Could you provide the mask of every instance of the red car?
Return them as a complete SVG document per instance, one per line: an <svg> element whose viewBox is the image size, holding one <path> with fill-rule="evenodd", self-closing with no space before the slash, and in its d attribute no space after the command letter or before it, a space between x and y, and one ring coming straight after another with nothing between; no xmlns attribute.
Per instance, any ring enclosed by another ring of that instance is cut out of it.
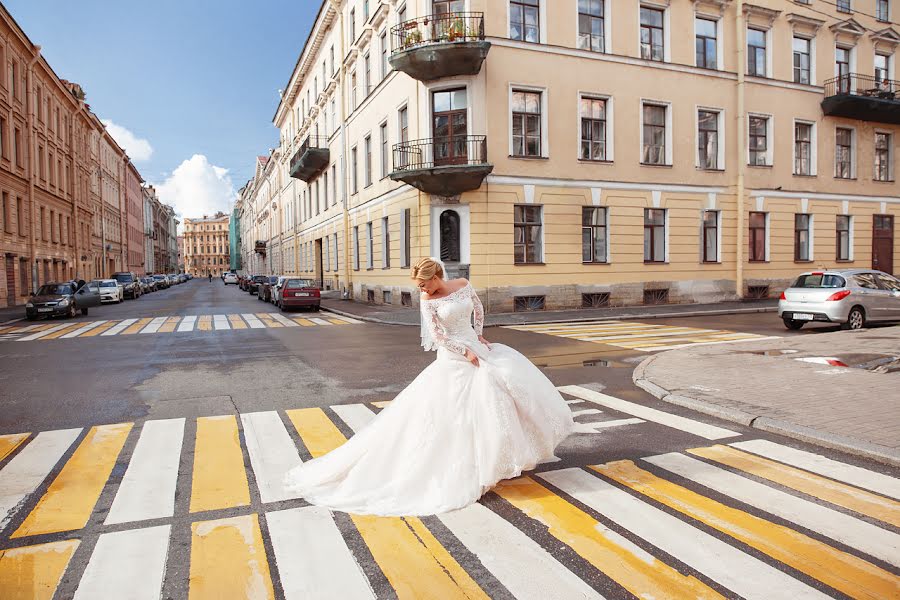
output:
<svg viewBox="0 0 900 600"><path fill-rule="evenodd" d="M320 307L320 290L315 281L309 279L293 278L289 278L285 282L280 295L278 306L281 310L286 311L296 308L311 308L318 311Z"/></svg>

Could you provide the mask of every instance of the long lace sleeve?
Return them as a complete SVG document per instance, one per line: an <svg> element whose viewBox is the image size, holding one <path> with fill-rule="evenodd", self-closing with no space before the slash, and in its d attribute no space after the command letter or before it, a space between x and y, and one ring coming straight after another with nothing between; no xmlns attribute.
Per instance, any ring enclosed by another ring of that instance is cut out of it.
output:
<svg viewBox="0 0 900 600"><path fill-rule="evenodd" d="M422 301L422 324L423 328L427 328L427 333L430 340L430 347L423 344L426 350L435 350L437 345L443 347L450 351L461 355L465 355L467 348L462 344L450 338L446 333L437 314L435 306L431 303L426 301ZM423 343L426 338L423 334Z"/></svg>
<svg viewBox="0 0 900 600"><path fill-rule="evenodd" d="M474 324L474 328L476 335L481 336L483 332L484 322L484 308L481 301L471 284L469 284L471 299L473 303Z"/></svg>

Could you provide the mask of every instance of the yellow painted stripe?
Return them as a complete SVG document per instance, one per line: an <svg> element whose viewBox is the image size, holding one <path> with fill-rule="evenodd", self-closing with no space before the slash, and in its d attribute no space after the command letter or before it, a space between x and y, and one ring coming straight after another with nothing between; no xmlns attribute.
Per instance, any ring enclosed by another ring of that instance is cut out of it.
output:
<svg viewBox="0 0 900 600"><path fill-rule="evenodd" d="M219 600L225 598L241 598L249 600L267 600L275 598L268 562L257 515L252 514L217 520L196 522L192 524L192 535L189 577L189 600ZM282 568L290 568L289 564Z"/></svg>
<svg viewBox="0 0 900 600"><path fill-rule="evenodd" d="M11 326L7 326L5 327L0 327L0 334L2 334L10 332L18 328Z"/></svg>
<svg viewBox="0 0 900 600"><path fill-rule="evenodd" d="M196 512L250 505L249 488L240 442L236 417L230 415L198 418L195 445L191 495L190 512Z"/></svg>
<svg viewBox="0 0 900 600"><path fill-rule="evenodd" d="M336 325L348 325L351 323L342 320L334 319L329 318L328 321Z"/></svg>
<svg viewBox="0 0 900 600"><path fill-rule="evenodd" d="M285 326L281 323L276 321L267 313L256 313L257 317L261 320L266 327L271 328L280 328Z"/></svg>
<svg viewBox="0 0 900 600"><path fill-rule="evenodd" d="M350 516L375 560L401 600L426 598L441 599L479 599L488 600L488 597L418 518L376 517L350 514ZM312 457L318 457L340 446L347 440L319 407L286 411Z"/></svg>
<svg viewBox="0 0 900 600"><path fill-rule="evenodd" d="M304 318L293 318L294 321L303 326L315 326L316 324L309 320Z"/></svg>
<svg viewBox="0 0 900 600"><path fill-rule="evenodd" d="M387 407L391 402L392 401L389 400L385 401L377 401L370 403L377 407L382 409Z"/></svg>
<svg viewBox="0 0 900 600"><path fill-rule="evenodd" d="M197 329L201 331L210 331L212 328L212 316L208 315L204 315L199 317L197 321Z"/></svg>
<svg viewBox="0 0 900 600"><path fill-rule="evenodd" d="M721 463L837 505L874 518L900 528L900 502L884 497L786 465L721 445L705 448L689 449L689 453Z"/></svg>
<svg viewBox="0 0 900 600"><path fill-rule="evenodd" d="M85 526L106 483L129 433L134 423L93 426L36 506L17 530L11 537L15 538L81 529Z"/></svg>
<svg viewBox="0 0 900 600"><path fill-rule="evenodd" d="M152 318L142 318L119 333L119 335L127 335L136 334L148 324L152 321Z"/></svg>
<svg viewBox="0 0 900 600"><path fill-rule="evenodd" d="M229 314L228 317L232 329L247 329L247 324L243 320L238 314Z"/></svg>
<svg viewBox="0 0 900 600"><path fill-rule="evenodd" d="M158 330L159 333L166 333L173 332L176 328L182 317L169 317Z"/></svg>
<svg viewBox="0 0 900 600"><path fill-rule="evenodd" d="M77 323L56 331L48 335L39 339L45 340L56 339L68 333L70 333L85 326L85 323Z"/></svg>
<svg viewBox="0 0 900 600"><path fill-rule="evenodd" d="M86 337L93 337L98 335L110 329L119 323L121 321L115 320L117 321L110 321L99 326L93 329L81 334L77 337L81 338Z"/></svg>
<svg viewBox="0 0 900 600"><path fill-rule="evenodd" d="M619 461L590 468L659 502L677 510L754 548L854 598L877 600L896 596L900 585L899 578L858 557L842 552L792 529L766 520L710 499L638 468L630 461Z"/></svg>
<svg viewBox="0 0 900 600"><path fill-rule="evenodd" d="M51 600L72 556L79 545L79 540L64 540L49 543L12 549L0 550L0 590L3 600Z"/></svg>
<svg viewBox="0 0 900 600"><path fill-rule="evenodd" d="M584 511L569 503L529 477L524 477L503 482L494 487L493 491L530 517L545 525L550 533L620 585L639 598L693 599L702 598L724 598L695 577L683 575L665 563L644 553L639 554L616 540L614 536L605 534L606 527Z"/></svg>
<svg viewBox="0 0 900 600"><path fill-rule="evenodd" d="M29 437L30 433L20 433L18 434L9 434L0 436L0 460L4 459L12 452L25 440Z"/></svg>

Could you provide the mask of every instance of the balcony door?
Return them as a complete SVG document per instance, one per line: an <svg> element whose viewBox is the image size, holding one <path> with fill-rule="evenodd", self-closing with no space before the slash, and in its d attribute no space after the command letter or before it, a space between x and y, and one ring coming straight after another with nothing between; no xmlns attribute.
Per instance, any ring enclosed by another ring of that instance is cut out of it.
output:
<svg viewBox="0 0 900 600"><path fill-rule="evenodd" d="M461 13L465 11L465 0L434 0L432 4L432 13L433 15L431 36L433 40L450 39L451 35L461 37L465 36L465 20L460 16L455 16L450 13Z"/></svg>
<svg viewBox="0 0 900 600"><path fill-rule="evenodd" d="M467 163L467 92L465 88L446 90L432 94L434 161L435 166L443 165L462 164Z"/></svg>
<svg viewBox="0 0 900 600"><path fill-rule="evenodd" d="M850 50L845 48L836 47L836 74L838 78L838 93L843 94L849 94L851 90L850 61Z"/></svg>

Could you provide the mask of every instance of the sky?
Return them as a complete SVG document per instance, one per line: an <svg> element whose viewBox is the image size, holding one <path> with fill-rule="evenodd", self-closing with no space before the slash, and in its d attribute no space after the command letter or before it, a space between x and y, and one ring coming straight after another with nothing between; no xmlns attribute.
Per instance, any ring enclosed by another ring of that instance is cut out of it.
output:
<svg viewBox="0 0 900 600"><path fill-rule="evenodd" d="M228 213L239 190L253 174L256 155L267 155L280 136L271 121L279 102L279 90L285 88L320 5L319 0L83 0L1 0L59 77L82 84L92 109L128 154L146 182L155 185L163 202L174 206L179 216L198 217L220 210Z"/></svg>

